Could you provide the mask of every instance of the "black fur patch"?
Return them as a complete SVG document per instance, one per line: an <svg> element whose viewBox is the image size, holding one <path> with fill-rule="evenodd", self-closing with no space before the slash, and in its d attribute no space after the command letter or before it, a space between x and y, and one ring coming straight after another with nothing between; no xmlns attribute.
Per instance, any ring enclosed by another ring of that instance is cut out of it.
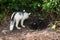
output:
<svg viewBox="0 0 60 40"><path fill-rule="evenodd" d="M17 12L14 12L14 14L11 20L12 22L14 20L14 16L15 16Z"/></svg>
<svg viewBox="0 0 60 40"><path fill-rule="evenodd" d="M24 15L24 12L14 12L14 14L11 20L13 21L14 20L14 16L18 13L20 14L18 15Z"/></svg>

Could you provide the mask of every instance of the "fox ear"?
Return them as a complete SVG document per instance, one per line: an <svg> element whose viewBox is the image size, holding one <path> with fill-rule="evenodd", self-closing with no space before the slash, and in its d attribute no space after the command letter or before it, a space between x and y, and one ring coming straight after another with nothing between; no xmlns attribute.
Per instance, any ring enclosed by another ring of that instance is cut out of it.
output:
<svg viewBox="0 0 60 40"><path fill-rule="evenodd" d="M22 11L25 12L25 10Z"/></svg>
<svg viewBox="0 0 60 40"><path fill-rule="evenodd" d="M31 14L30 12L29 15Z"/></svg>

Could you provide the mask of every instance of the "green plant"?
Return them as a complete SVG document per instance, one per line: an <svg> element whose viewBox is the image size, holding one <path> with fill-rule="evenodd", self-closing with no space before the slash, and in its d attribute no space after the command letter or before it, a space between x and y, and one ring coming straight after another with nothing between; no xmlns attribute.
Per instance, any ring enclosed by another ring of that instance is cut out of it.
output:
<svg viewBox="0 0 60 40"><path fill-rule="evenodd" d="M52 29L55 30L56 30L57 24L58 23L60 22L60 21L54 21L56 22L52 25Z"/></svg>
<svg viewBox="0 0 60 40"><path fill-rule="evenodd" d="M13 11L22 11L24 8L28 12L38 13L42 19L43 18L44 19L47 18L47 16L51 15L50 16L53 19L53 18L60 18L60 0L0 0L0 4L1 6L0 6L0 13L1 13L0 15L1 15L0 19L3 18L3 16L8 15L9 14L9 12L13 12ZM56 13L57 15L53 15L53 12L54 14ZM41 13L42 10L44 13ZM54 12L56 12L54 13Z"/></svg>

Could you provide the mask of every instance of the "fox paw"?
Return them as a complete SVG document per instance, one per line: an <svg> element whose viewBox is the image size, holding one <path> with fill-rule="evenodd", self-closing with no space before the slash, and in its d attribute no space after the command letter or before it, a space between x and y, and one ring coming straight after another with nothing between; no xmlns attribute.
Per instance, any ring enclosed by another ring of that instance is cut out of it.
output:
<svg viewBox="0 0 60 40"><path fill-rule="evenodd" d="M18 30L22 28L18 27L17 27Z"/></svg>

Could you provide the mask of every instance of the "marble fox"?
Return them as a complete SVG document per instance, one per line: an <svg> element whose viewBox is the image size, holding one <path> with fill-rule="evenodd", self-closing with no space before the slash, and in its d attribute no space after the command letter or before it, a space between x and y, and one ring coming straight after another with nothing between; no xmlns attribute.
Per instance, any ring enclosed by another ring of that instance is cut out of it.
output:
<svg viewBox="0 0 60 40"><path fill-rule="evenodd" d="M13 14L11 16L10 25L9 30L12 31L14 27L15 22L16 23L15 27L18 29L20 29L22 28L18 26L18 25L21 20L21 26L24 27L26 26L22 24L24 24L24 20L28 19L30 14L32 13L28 13L24 11L26 10L23 10L23 12L13 12Z"/></svg>

